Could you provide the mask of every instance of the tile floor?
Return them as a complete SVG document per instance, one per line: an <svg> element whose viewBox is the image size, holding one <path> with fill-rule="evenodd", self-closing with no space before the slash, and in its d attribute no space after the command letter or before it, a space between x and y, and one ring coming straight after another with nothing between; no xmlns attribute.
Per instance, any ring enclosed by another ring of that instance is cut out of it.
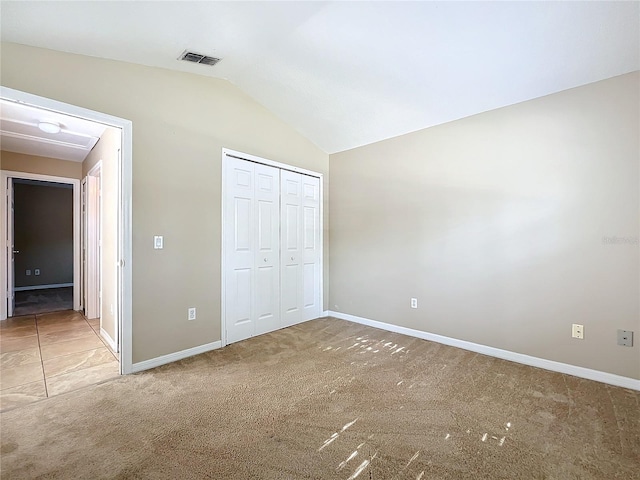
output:
<svg viewBox="0 0 640 480"><path fill-rule="evenodd" d="M0 322L0 410L4 410L70 391L114 377L119 374L118 358L99 336L99 319L88 320L80 313L73 311L58 312L14 317Z"/></svg>

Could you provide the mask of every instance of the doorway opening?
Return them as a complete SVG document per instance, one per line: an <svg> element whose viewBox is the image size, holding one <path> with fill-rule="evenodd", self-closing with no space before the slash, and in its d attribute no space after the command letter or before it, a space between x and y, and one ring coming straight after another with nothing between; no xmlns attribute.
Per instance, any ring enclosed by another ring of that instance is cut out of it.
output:
<svg viewBox="0 0 640 480"><path fill-rule="evenodd" d="M132 372L132 328L131 221L132 121L0 86L0 98L3 103L29 107L49 114L53 119L59 114L72 119L100 124L118 144L118 149L111 149L110 167L106 170L104 161L97 166L106 154L97 155L95 163L87 166L90 172L83 172L84 182L79 178L58 178L44 175L7 171L4 161L0 188L5 199L13 185L13 178L25 175L30 180L66 183L73 186L74 215L73 220L73 310L67 311L68 321L77 321L79 314L119 358L119 373L126 374ZM8 220L11 216L11 205L0 201L0 246L8 255L0 255L0 298L8 300L0 302L0 322L3 326L14 316L15 287L11 272L15 275L12 242ZM94 195L94 212L100 220L93 219L93 231L87 215L87 205L81 205L84 195ZM46 146L54 149L64 147L65 138L53 138ZM101 187L92 193L86 185L97 183ZM52 326L64 320L49 319ZM52 123L63 133L67 133L55 122L39 122ZM113 186L107 194L105 182ZM93 270L89 269L89 258L93 259ZM99 149L94 145L89 148L93 153ZM93 311L87 311L91 300ZM88 313L96 318L83 318ZM51 328L51 335L55 337L55 328ZM91 238L94 244L88 244L91 230Z"/></svg>
<svg viewBox="0 0 640 480"><path fill-rule="evenodd" d="M79 179L25 172L1 170L0 193L5 200L0 207L4 233L1 240L5 247L6 255L2 255L3 265L0 273L7 280L2 282L2 298L6 298L6 302L1 302L1 319L26 314L45 313L46 305L40 305L39 311L31 311L19 301L29 296L36 298L43 290L71 288L73 310L81 310L81 300L78 286L81 275L79 233L80 216ZM19 303L16 310L16 293Z"/></svg>
<svg viewBox="0 0 640 480"><path fill-rule="evenodd" d="M17 176L8 178L8 201L13 207L8 209L9 240L13 236L13 267L9 272L10 284L13 283L14 299L8 303L8 316L19 316L73 309L74 271L74 228L73 183L67 183L28 179Z"/></svg>

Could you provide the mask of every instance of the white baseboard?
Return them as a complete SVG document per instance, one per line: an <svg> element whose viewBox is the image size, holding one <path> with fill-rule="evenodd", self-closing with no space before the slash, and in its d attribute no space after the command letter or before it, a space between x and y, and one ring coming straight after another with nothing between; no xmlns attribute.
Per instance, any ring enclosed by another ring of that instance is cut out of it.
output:
<svg viewBox="0 0 640 480"><path fill-rule="evenodd" d="M191 348L140 362L134 363L132 366L132 373L143 371L186 358L213 350L221 348L221 341L214 342Z"/></svg>
<svg viewBox="0 0 640 480"><path fill-rule="evenodd" d="M327 311L323 311L321 314L321 318L326 317L330 315L330 313L327 309Z"/></svg>
<svg viewBox="0 0 640 480"><path fill-rule="evenodd" d="M26 291L46 289L72 287L75 285L72 283L60 283L58 284L53 284L39 285L20 287L14 287L14 291Z"/></svg>
<svg viewBox="0 0 640 480"><path fill-rule="evenodd" d="M385 330L431 341L514 362L574 376L617 386L640 391L640 380L577 366L540 358L457 339L373 320L339 312L329 311L328 314L333 317Z"/></svg>
<svg viewBox="0 0 640 480"><path fill-rule="evenodd" d="M107 331L100 327L100 334L103 340L108 344L112 351L117 353L118 349L117 342L109 335Z"/></svg>

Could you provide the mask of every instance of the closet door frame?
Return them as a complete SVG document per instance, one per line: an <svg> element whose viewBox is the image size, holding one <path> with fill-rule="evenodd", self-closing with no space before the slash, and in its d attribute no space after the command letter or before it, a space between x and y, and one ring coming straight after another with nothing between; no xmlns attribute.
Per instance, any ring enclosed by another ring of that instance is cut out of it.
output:
<svg viewBox="0 0 640 480"><path fill-rule="evenodd" d="M225 165L228 158L233 158L252 162L319 178L319 209L320 259L320 274L319 285L321 308L321 316L323 311L322 306L324 299L323 285L324 281L324 235L323 216L324 212L323 197L323 174L313 171L274 161L253 155L225 148L222 151L221 174L222 178L221 193L221 309L221 345L225 347L228 343L227 340L225 294L225 276L226 272L225 259L225 201L227 190L227 182Z"/></svg>

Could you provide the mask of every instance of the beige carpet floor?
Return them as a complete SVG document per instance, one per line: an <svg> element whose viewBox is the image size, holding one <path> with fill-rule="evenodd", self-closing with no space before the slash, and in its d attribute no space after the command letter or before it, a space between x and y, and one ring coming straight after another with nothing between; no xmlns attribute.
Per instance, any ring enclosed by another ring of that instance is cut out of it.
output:
<svg viewBox="0 0 640 480"><path fill-rule="evenodd" d="M553 373L409 337L333 319L321 319L259 337L146 372L117 379L14 409L1 414L1 478L6 479L46 478L77 479L473 479L640 479L640 393L557 373Z"/></svg>

